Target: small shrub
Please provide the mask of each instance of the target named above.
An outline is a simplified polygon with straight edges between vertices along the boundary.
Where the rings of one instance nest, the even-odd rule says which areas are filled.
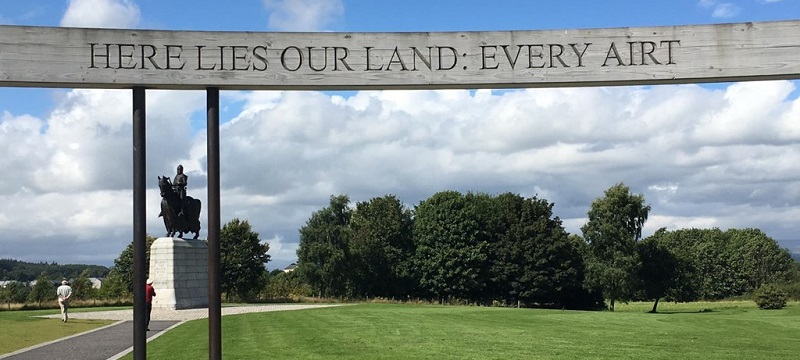
[[[753,299],[761,309],[780,309],[786,307],[787,298],[787,294],[776,286],[771,284],[764,284],[754,294]]]

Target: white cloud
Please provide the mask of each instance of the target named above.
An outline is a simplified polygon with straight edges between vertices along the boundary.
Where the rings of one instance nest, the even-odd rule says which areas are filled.
[[[772,182],[796,182],[796,166],[784,157],[800,151],[796,134],[798,101],[785,101],[795,86],[789,82],[756,82],[731,85],[726,91],[708,90],[694,85],[646,88],[544,89],[505,92],[497,95],[464,91],[408,91],[360,92],[347,99],[315,93],[270,93],[264,103],[251,102],[223,131],[223,163],[236,163],[225,173],[223,182],[236,189],[239,199],[257,193],[267,208],[291,202],[323,204],[330,194],[347,193],[356,201],[389,193],[400,194],[404,202],[415,203],[440,190],[510,191],[533,195],[532,191],[554,194],[553,201],[569,210],[574,203],[580,204],[566,216],[584,216],[587,204],[609,186],[621,180],[669,205],[675,203],[703,203],[720,197],[724,203],[772,206],[782,201],[797,205],[798,197],[780,197],[770,190],[785,187]],[[762,188],[746,183],[749,178],[765,182]],[[657,187],[672,183],[669,193]]]
[[[292,262],[300,228],[312,213],[326,205],[331,194],[349,194],[353,203],[392,193],[411,206],[441,190],[477,191],[495,194],[508,191],[526,196],[537,195],[556,204],[554,210],[570,232],[580,233],[589,204],[620,180],[645,197],[653,209],[645,232],[662,227],[758,227],[779,240],[800,233],[796,220],[800,205],[800,152],[800,108],[795,81],[733,83],[722,89],[707,89],[698,85],[497,91],[363,91],[347,96],[314,92],[222,92],[222,97],[244,107],[221,128],[222,221],[246,218],[261,235],[268,236],[275,267]],[[110,262],[131,239],[131,92],[127,90],[72,90],[59,97],[52,113],[42,119],[5,113],[0,119],[0,151],[11,155],[0,158],[6,174],[0,180],[1,257],[37,253],[36,261],[51,261],[45,254],[55,248],[82,259],[92,252]],[[203,200],[201,236],[207,236],[205,130],[191,118],[205,108],[203,91],[147,91],[147,232],[157,236],[163,235],[155,176],[173,176],[176,164],[183,163],[189,175],[189,195]],[[56,241],[73,245],[62,249],[52,244]]]
[[[6,128],[10,138],[3,146],[14,146],[8,151],[21,156],[2,160],[15,162],[22,169],[36,169],[21,176],[26,176],[25,186],[37,192],[55,192],[101,190],[116,190],[130,188],[131,180],[129,176],[121,175],[129,172],[131,167],[131,155],[130,148],[132,143],[131,116],[132,93],[128,90],[72,90],[67,93],[45,121],[26,117],[6,119],[0,126]],[[190,158],[189,150],[193,133],[190,121],[190,113],[203,104],[202,92],[193,92],[148,91],[147,130],[149,147],[147,152],[151,170],[174,171],[175,164],[170,163]],[[7,182],[12,180],[5,177],[0,182],[0,188],[16,186]],[[187,166],[187,171],[200,170],[195,166]],[[165,152],[171,156],[165,158]]]
[[[296,243],[286,243],[284,239],[281,235],[276,234],[272,238],[265,240],[269,245],[269,249],[268,254],[270,254],[272,260],[281,260],[284,262],[296,262],[296,252],[298,247]]]
[[[71,27],[112,28],[132,28],[138,25],[141,17],[140,11],[138,6],[133,0],[68,0],[68,6],[61,20],[60,26]]]
[[[344,6],[341,0],[264,0],[264,6],[269,12],[269,26],[275,30],[284,31],[317,31],[324,30],[328,26],[340,19],[344,13]]]
[[[725,2],[717,0],[699,0],[698,5],[704,8],[711,9],[711,13],[712,17],[717,18],[729,18],[733,17],[737,15],[741,12],[741,8],[735,4],[730,2]]]
[[[0,119],[0,152],[5,155],[0,158],[0,168],[4,169],[5,173],[13,176],[3,176],[0,180],[0,192],[4,193],[16,191],[30,187],[34,181],[33,172],[44,162],[45,156],[43,149],[44,137],[42,133],[45,123],[39,119],[26,115],[15,117],[5,111]]]
[[[721,3],[716,5],[712,13],[712,17],[717,18],[730,18],[738,15],[741,10],[741,8],[733,4],[729,3]]]

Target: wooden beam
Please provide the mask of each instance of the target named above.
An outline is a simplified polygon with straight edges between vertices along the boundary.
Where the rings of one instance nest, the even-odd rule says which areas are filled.
[[[712,25],[535,31],[405,33],[281,33],[170,31],[0,26],[0,86],[95,88],[129,88],[135,86],[169,89],[257,89],[314,90],[563,87],[717,82],[800,78],[800,20]]]

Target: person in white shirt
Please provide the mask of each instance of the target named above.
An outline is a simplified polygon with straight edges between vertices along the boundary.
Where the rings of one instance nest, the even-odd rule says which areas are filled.
[[[69,301],[72,294],[72,289],[69,285],[67,280],[62,280],[62,285],[57,288],[58,302],[61,309],[62,318],[62,322],[67,322],[68,318]]]

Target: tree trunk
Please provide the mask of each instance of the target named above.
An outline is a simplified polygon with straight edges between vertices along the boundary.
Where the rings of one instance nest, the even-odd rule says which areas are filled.
[[[615,299],[611,299],[611,304],[610,309],[613,313],[615,310]]]
[[[657,307],[660,298],[656,298],[652,309],[650,312],[651,313],[657,313]]]

